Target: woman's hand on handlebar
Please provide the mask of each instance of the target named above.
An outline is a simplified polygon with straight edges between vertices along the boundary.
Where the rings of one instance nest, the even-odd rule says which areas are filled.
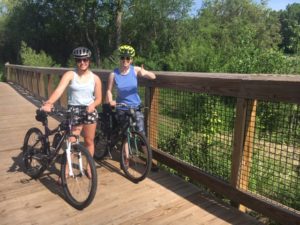
[[[116,101],[112,100],[114,101],[110,101],[109,104],[111,107],[116,107]]]
[[[53,108],[53,104],[46,102],[45,101],[40,109],[46,112],[51,112]]]

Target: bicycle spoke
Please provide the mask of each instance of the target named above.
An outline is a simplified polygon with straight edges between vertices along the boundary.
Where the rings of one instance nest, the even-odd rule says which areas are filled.
[[[78,152],[72,152],[71,157],[71,164],[73,172],[74,175],[72,176],[67,175],[67,182],[66,182],[70,193],[73,197],[75,199],[80,202],[85,201],[88,197],[90,190],[90,184],[91,180],[87,177],[87,173],[82,172],[80,169],[80,164]],[[82,160],[82,167],[87,171],[87,166],[88,167],[86,159],[84,156],[81,156]]]
[[[122,150],[122,157],[121,162],[123,165],[123,169],[125,173],[132,181],[137,182],[138,182],[144,179],[150,171],[152,156],[150,149],[145,139],[141,134],[137,132],[133,132],[127,140],[129,139],[128,144],[128,152],[129,153],[125,152],[125,147],[128,143],[124,143]]]
[[[43,134],[42,133],[38,128],[32,128],[30,129],[29,129],[25,136],[23,147],[23,160],[25,165],[26,171],[26,173],[30,176],[34,178],[36,178],[42,173],[44,169],[42,161],[42,159],[44,156],[44,147],[42,139]]]

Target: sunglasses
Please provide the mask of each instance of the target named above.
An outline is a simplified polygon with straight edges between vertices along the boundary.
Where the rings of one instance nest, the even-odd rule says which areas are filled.
[[[131,57],[126,57],[122,56],[121,55],[120,60],[127,60],[127,61],[131,60]]]
[[[75,60],[77,64],[78,63],[82,62],[82,61],[86,63],[87,62],[90,60],[88,58],[84,58],[82,59],[77,59]]]

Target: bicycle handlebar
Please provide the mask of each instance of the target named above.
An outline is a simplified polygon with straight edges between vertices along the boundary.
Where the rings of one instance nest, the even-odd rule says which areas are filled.
[[[41,112],[45,113],[46,115],[53,114],[60,116],[66,117],[67,116],[68,116],[74,112],[73,108],[72,107],[68,109],[61,109],[55,108],[53,107],[50,112],[47,112],[41,109],[42,108],[37,109]]]
[[[73,112],[74,111],[73,108],[67,109],[68,110],[62,109],[52,108],[51,113],[53,113],[60,116],[66,116]]]
[[[116,106],[114,107],[124,107],[130,109],[135,108],[135,107],[128,105],[124,103],[116,103]]]
[[[124,107],[128,109],[139,109],[146,108],[141,104],[137,106],[132,106],[128,105],[125,103],[116,103],[116,107]]]

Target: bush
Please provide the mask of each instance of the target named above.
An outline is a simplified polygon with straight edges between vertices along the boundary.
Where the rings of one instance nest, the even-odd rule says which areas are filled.
[[[211,62],[213,58],[213,51],[210,46],[206,43],[196,39],[192,39],[190,42],[186,42],[182,41],[178,44],[179,48],[174,50],[169,54],[165,58],[165,63],[167,66],[167,70],[174,71],[181,71],[204,72],[208,72],[210,67]]]
[[[60,65],[56,64],[54,60],[43,51],[42,51],[39,53],[29,47],[28,47],[26,43],[22,41],[21,45],[21,49],[20,53],[21,59],[23,65],[33,66],[44,67],[60,67]]]

